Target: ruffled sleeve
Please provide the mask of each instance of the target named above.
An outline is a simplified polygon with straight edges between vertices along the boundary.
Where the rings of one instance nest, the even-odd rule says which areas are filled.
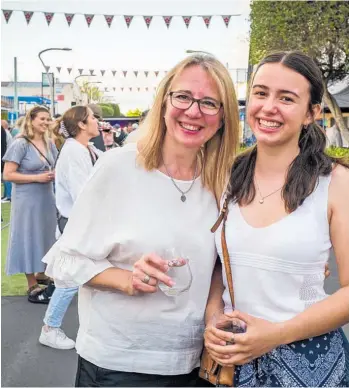
[[[113,211],[118,185],[117,173],[112,153],[100,158],[92,174],[83,190],[78,197],[62,236],[44,257],[43,262],[47,263],[46,274],[54,278],[58,287],[71,287],[83,285],[96,275],[113,266],[108,259],[115,243],[114,232],[117,212]]]
[[[8,149],[3,157],[3,161],[6,162],[13,162],[19,165],[20,165],[23,159],[27,152],[28,144],[26,140],[22,138],[16,138],[12,143]]]

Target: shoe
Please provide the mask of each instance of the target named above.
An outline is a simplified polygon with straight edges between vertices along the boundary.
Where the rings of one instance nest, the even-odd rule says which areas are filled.
[[[52,295],[48,295],[46,291],[46,288],[42,288],[37,284],[29,288],[27,292],[28,297],[28,301],[32,303],[47,304],[48,304],[50,300]]]
[[[11,199],[6,197],[5,197],[1,199],[1,203],[6,203],[11,202]]]
[[[41,334],[39,338],[39,342],[44,345],[52,348],[64,350],[73,349],[75,346],[75,341],[66,336],[63,330],[59,328],[57,328],[42,326]]]

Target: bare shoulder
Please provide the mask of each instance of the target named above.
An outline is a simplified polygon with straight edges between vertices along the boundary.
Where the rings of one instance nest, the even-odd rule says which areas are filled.
[[[338,165],[333,168],[330,187],[329,192],[329,200],[332,205],[346,206],[344,208],[348,208],[349,186],[349,169],[341,165]]]

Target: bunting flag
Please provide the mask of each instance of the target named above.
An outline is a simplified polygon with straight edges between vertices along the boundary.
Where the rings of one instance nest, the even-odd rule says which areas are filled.
[[[50,66],[45,66],[46,73],[47,72],[49,72],[50,68]]]
[[[54,14],[55,13],[44,12],[45,18],[47,22],[48,26],[50,26],[50,24],[53,18]]]
[[[207,28],[209,28],[210,23],[212,16],[202,16],[202,18]]]
[[[3,14],[6,21],[6,23],[8,23],[13,11],[11,10],[3,10]]]
[[[159,73],[159,71],[154,71],[155,76],[157,77]]]
[[[115,92],[116,91],[116,87],[113,87],[113,91]]]
[[[167,27],[168,28],[169,28],[172,18],[172,16],[163,16],[163,19]]]
[[[83,70],[84,69],[78,69],[80,76],[82,74]]]
[[[72,68],[67,68],[68,74],[70,74],[72,70]]]
[[[27,25],[29,25],[29,24],[34,12],[32,11],[23,11]]]
[[[127,72],[128,71],[123,71],[124,78],[125,76],[126,78]]]
[[[148,29],[149,29],[153,16],[143,16],[145,22]]]
[[[222,15],[223,20],[227,28],[229,26],[230,18],[231,20],[231,15]]]
[[[134,16],[129,15],[125,15],[124,18],[127,26],[129,29],[130,24],[131,24],[133,17]]]
[[[148,87],[145,87],[145,90],[148,91]]]
[[[74,17],[74,14],[69,13],[65,13],[65,17],[69,27],[70,27],[71,24]]]
[[[144,71],[145,77],[148,77],[149,71]]]
[[[124,87],[121,87],[121,91],[125,90],[124,89]]]
[[[129,87],[129,89],[132,93],[132,87]]]
[[[117,71],[115,70],[113,70],[111,71],[113,76],[115,77],[115,75]]]
[[[105,72],[105,70],[100,70],[102,76],[104,76]]]
[[[190,23],[192,16],[183,16],[183,20],[187,28],[189,28]]]
[[[84,17],[85,15],[85,19],[87,23],[87,24],[89,28],[93,20],[94,16],[94,14],[85,14]]]
[[[94,69],[89,69],[90,75],[93,76],[94,75],[93,72],[94,74]]]
[[[134,71],[135,77],[139,76],[138,75],[138,71]]]
[[[61,67],[56,67],[56,68],[58,72],[59,74],[61,70]]]
[[[111,25],[113,21],[114,15],[104,15],[106,22],[109,28],[110,28]]]
[[[137,88],[138,92],[140,91],[140,87]]]
[[[106,93],[108,91],[108,87],[107,87],[104,88]]]

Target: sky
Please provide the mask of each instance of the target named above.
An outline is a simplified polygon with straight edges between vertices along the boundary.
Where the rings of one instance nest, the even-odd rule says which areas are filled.
[[[84,68],[84,74],[89,74],[89,69],[97,69],[95,77],[90,77],[90,81],[102,82],[99,86],[103,91],[106,86],[110,91],[106,95],[120,104],[122,110],[139,108],[144,109],[150,107],[154,94],[154,89],[165,72],[187,55],[185,50],[200,50],[212,53],[229,68],[233,79],[236,78],[236,68],[247,68],[249,24],[249,0],[102,0],[35,0],[20,1],[2,1],[2,9],[34,11],[57,12],[48,28],[43,12],[34,13],[28,26],[22,12],[13,12],[8,25],[2,14],[1,19],[1,81],[13,81],[13,58],[17,56],[18,66],[18,81],[40,81],[43,67],[38,57],[39,51],[52,47],[70,47],[72,52],[50,51],[41,55],[46,65],[51,66],[60,82],[73,82],[80,68]],[[106,23],[103,14],[117,14],[110,29]],[[209,29],[206,27],[201,17],[196,15],[213,15]],[[165,24],[161,15],[179,15],[173,17],[169,30]],[[81,13],[75,15],[70,28],[67,24],[64,13]],[[241,15],[232,17],[228,29],[219,15],[236,15]],[[89,28],[82,14],[100,14],[95,16]],[[149,30],[144,22],[143,15],[154,15]],[[135,15],[128,29],[126,26],[123,15]],[[182,16],[193,15],[189,29],[184,24]],[[105,77],[101,76],[99,69],[106,69]],[[129,70],[126,78],[122,75],[122,70]],[[137,78],[132,72],[136,70],[141,71]],[[57,65],[63,67],[59,74],[56,69]],[[143,70],[149,70],[149,76],[145,77]],[[112,77],[111,70],[117,70],[116,76]],[[154,71],[160,71],[159,76],[155,78]],[[69,76],[67,68],[73,69]],[[144,87],[149,87],[149,92],[145,91]],[[141,92],[134,91],[141,87]],[[122,93],[120,86],[125,88]],[[112,87],[117,87],[114,93]],[[131,93],[129,87],[134,88]]]

